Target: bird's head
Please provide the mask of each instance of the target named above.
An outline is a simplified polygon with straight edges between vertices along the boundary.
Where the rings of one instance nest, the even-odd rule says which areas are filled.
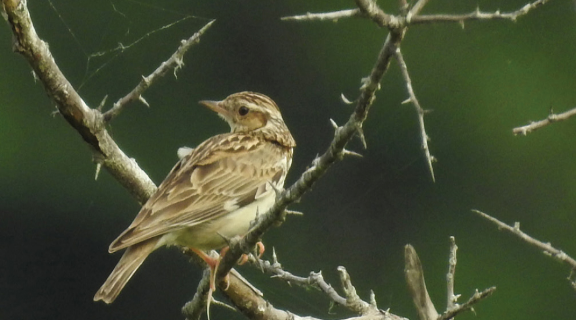
[[[221,101],[201,101],[199,102],[214,111],[230,125],[231,132],[238,133],[261,132],[265,138],[275,141],[287,147],[294,147],[295,143],[289,131],[284,122],[278,106],[274,101],[267,96],[259,93],[251,92],[239,92],[231,95]]]

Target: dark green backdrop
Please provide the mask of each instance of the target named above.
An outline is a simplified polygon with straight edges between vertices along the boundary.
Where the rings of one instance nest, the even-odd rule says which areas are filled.
[[[403,245],[414,244],[424,264],[430,293],[439,310],[444,308],[449,236],[455,236],[459,247],[456,286],[464,302],[475,290],[497,285],[496,294],[459,319],[575,319],[576,295],[566,280],[569,269],[470,213],[471,208],[481,209],[509,223],[520,220],[523,230],[576,256],[576,120],[558,123],[524,137],[513,137],[511,128],[546,117],[550,107],[559,112],[576,106],[576,14],[573,1],[555,0],[513,23],[500,21],[459,24],[422,25],[410,28],[402,47],[421,105],[435,111],[426,117],[431,149],[439,161],[435,166],[437,183],[431,183],[420,148],[418,127],[414,107],[400,104],[408,96],[396,64],[386,76],[364,129],[369,148],[364,151],[357,140],[350,147],[364,154],[364,158],[348,158],[334,167],[294,209],[305,212],[304,217],[290,217],[283,227],[271,230],[263,239],[270,250],[273,246],[288,271],[303,275],[320,270],[337,287],[336,266],[346,266],[361,296],[367,299],[370,288],[374,290],[380,307],[413,319],[417,317],[403,279]],[[185,68],[163,80],[144,94],[151,108],[135,103],[111,123],[110,132],[119,144],[158,184],[176,161],[176,148],[185,145],[193,146],[212,135],[229,130],[226,124],[196,102],[202,99],[221,99],[233,92],[251,90],[265,93],[277,101],[298,144],[289,183],[294,181],[316,155],[325,150],[333,134],[328,118],[343,124],[352,110],[338,99],[341,93],[354,100],[362,77],[368,75],[387,32],[367,20],[351,19],[334,22],[280,22],[280,16],[352,8],[353,1],[143,1],[29,0],[29,6],[38,32],[49,44],[59,66],[93,108],[108,94],[108,107],[169,56],[183,38],[189,37],[211,18],[218,20],[185,58]],[[139,208],[129,194],[104,171],[96,182],[89,148],[58,114],[23,58],[11,52],[11,31],[6,23],[0,30],[0,319],[181,319],[180,308],[193,294],[201,271],[174,248],[153,253],[112,306],[92,302],[93,295],[121,256],[107,254],[107,246],[131,221]],[[240,267],[277,307],[325,318],[340,318],[350,315],[339,307],[327,316],[328,301],[321,293],[292,288],[249,267]],[[471,12],[478,4],[484,10],[519,9],[527,0],[473,1],[433,0],[423,12]],[[196,16],[165,30],[156,32],[125,51],[89,59],[89,55],[129,43],[187,15]],[[213,307],[213,319],[231,317],[231,312]],[[386,10],[395,10],[396,1],[379,1]]]

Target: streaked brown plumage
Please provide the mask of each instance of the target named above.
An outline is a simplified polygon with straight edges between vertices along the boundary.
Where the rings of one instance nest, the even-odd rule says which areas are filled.
[[[182,157],[156,191],[144,205],[132,223],[110,246],[110,253],[126,248],[125,253],[109,277],[95,295],[94,300],[102,300],[107,303],[112,303],[129,279],[149,254],[160,246],[175,245],[189,247],[202,256],[201,250],[219,249],[227,245],[224,238],[246,234],[258,211],[264,214],[275,202],[275,188],[282,188],[288,170],[291,164],[292,154],[295,143],[281,116],[278,106],[268,96],[251,92],[242,92],[231,95],[222,101],[202,101],[200,102],[219,114],[231,126],[231,133],[217,135],[208,139]]]

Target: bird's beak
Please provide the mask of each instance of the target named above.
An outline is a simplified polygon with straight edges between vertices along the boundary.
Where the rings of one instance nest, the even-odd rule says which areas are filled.
[[[224,116],[228,115],[228,111],[220,105],[221,101],[215,101],[205,100],[201,100],[203,101],[199,101],[199,103],[218,113],[220,115]]]

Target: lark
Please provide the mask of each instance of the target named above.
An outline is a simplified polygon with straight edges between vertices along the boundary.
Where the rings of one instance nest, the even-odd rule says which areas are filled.
[[[231,132],[211,137],[190,151],[182,153],[181,158],[155,192],[143,206],[132,223],[109,247],[110,253],[126,249],[120,260],[106,281],[94,296],[95,301],[102,300],[107,303],[113,302],[126,284],[148,255],[160,247],[175,245],[189,248],[207,262],[213,274],[218,263],[204,252],[227,247],[226,239],[246,234],[258,213],[264,213],[275,203],[276,189],[282,189],[288,171],[291,165],[295,142],[283,119],[278,106],[273,100],[263,94],[251,92],[240,92],[229,96],[221,101],[199,101],[204,105],[214,111],[230,125]],[[212,280],[211,289],[215,288]]]

